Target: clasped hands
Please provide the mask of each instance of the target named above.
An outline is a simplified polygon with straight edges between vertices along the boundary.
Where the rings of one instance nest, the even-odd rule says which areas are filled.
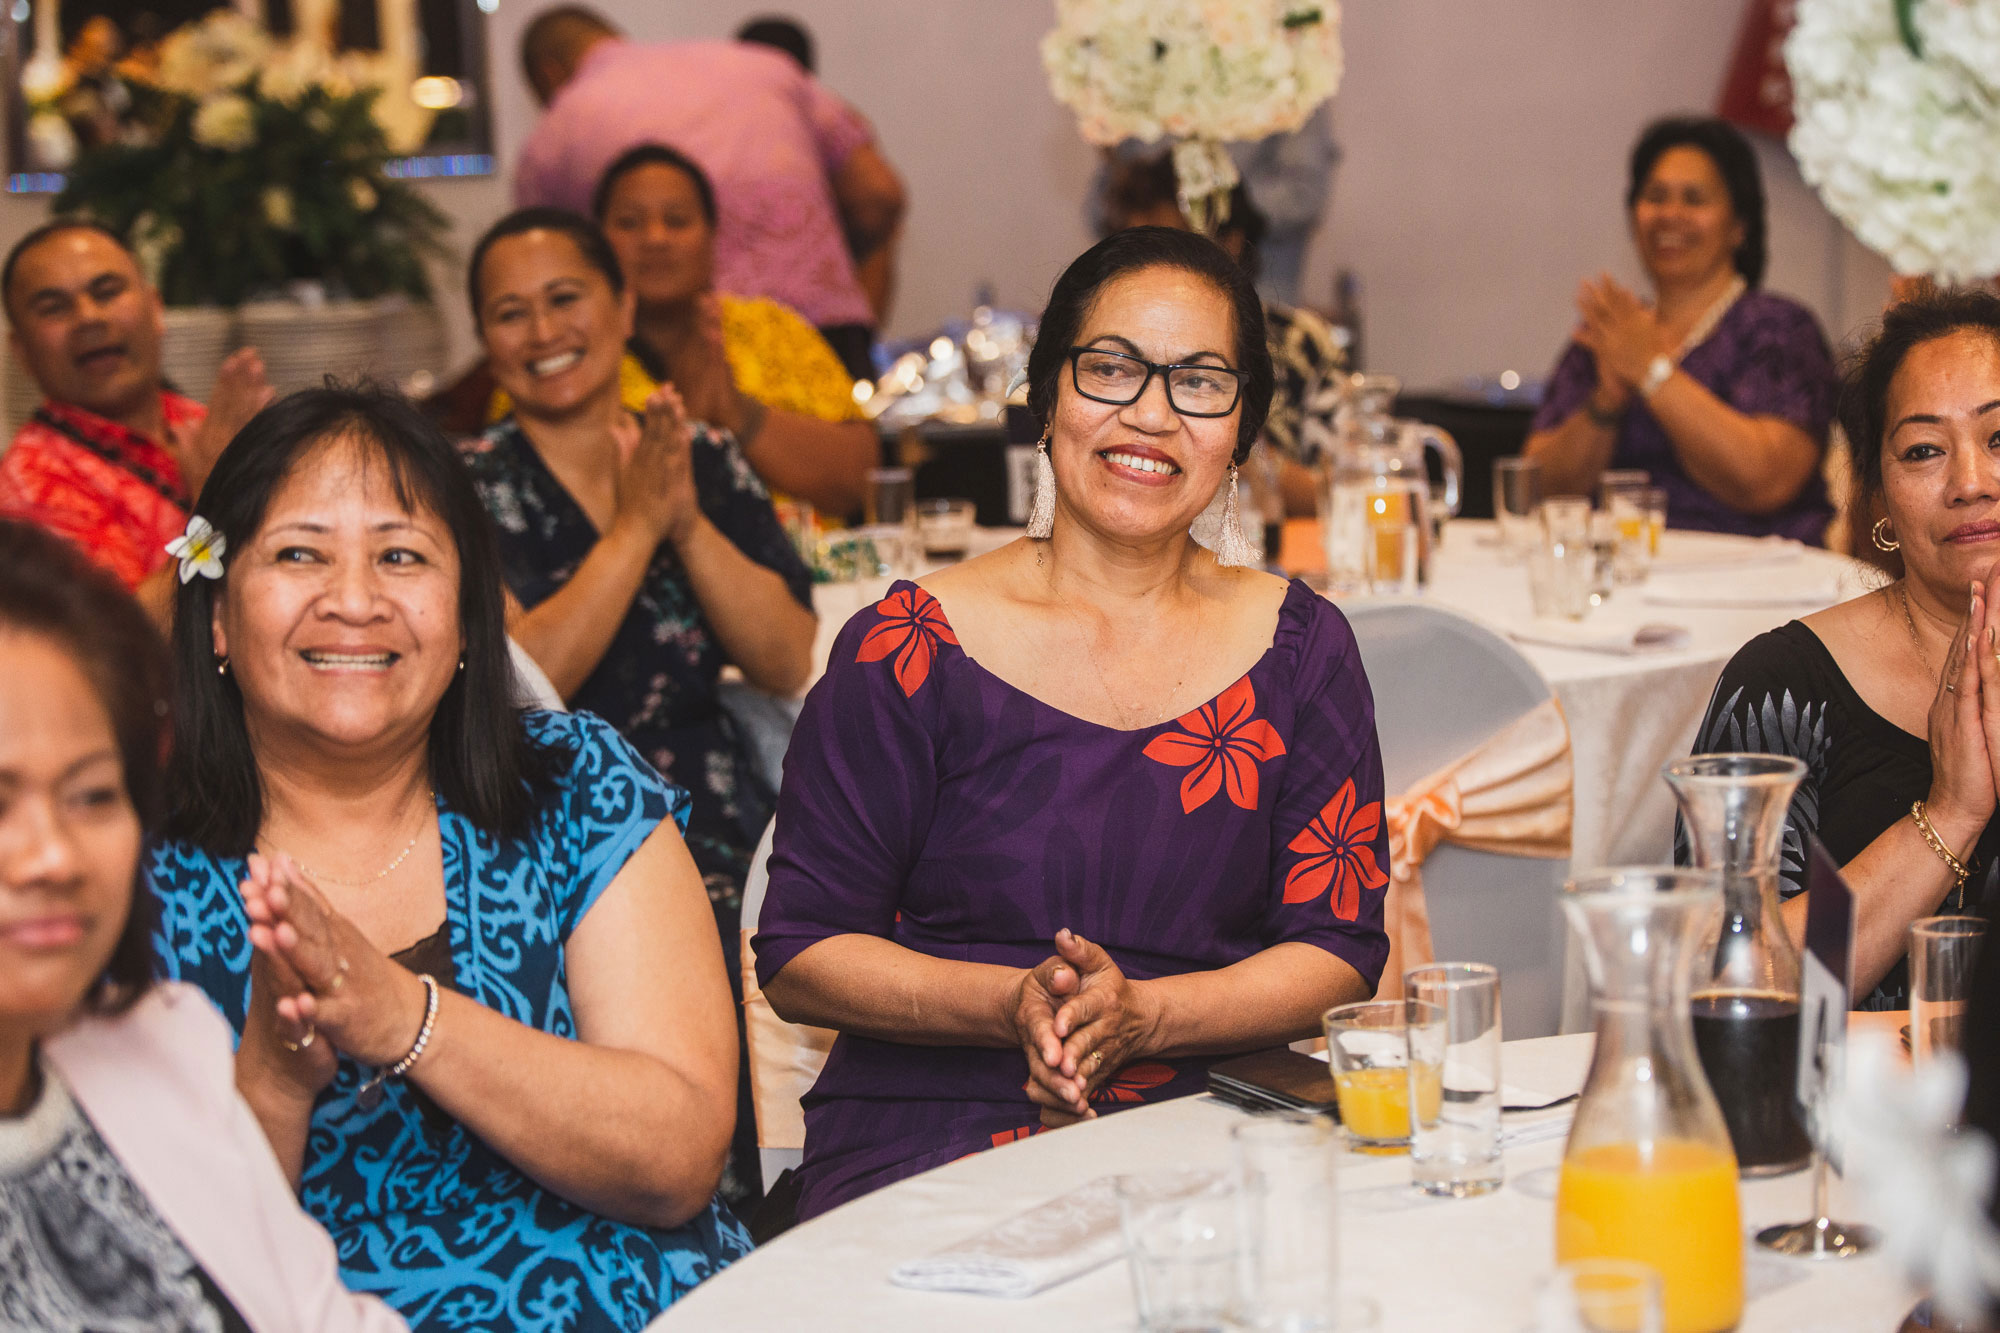
[[[1654,311],[1632,292],[1606,273],[1580,283],[1576,300],[1580,321],[1573,337],[1592,353],[1596,362],[1599,385],[1591,397],[1599,413],[1608,415],[1628,406],[1656,356],[1671,352]]]
[[[2000,565],[1984,579],[1971,581],[1967,611],[1952,639],[1927,718],[1934,777],[1926,801],[1928,818],[1946,842],[1961,854],[1972,845],[1994,813],[2000,781],[2000,679],[2000,619],[1989,614],[1990,593],[2000,581]]]
[[[1129,980],[1103,948],[1064,928],[1054,938],[1056,954],[1023,974],[1017,990],[1013,1023],[1029,1065],[1028,1095],[1041,1109],[1042,1125],[1052,1129],[1095,1117],[1091,1097],[1133,1059],[1156,1048],[1160,1016],[1147,983]]]
[[[678,544],[703,518],[692,471],[692,429],[681,397],[672,386],[662,384],[648,397],[642,421],[634,427],[627,419],[618,439],[620,463],[614,482],[616,501],[614,524],[632,524],[645,535],[651,548],[663,541]]]
[[[426,1013],[428,997],[422,981],[377,949],[349,920],[333,909],[290,857],[250,855],[247,878],[241,884],[253,950],[250,1001],[242,1044],[264,1071],[308,1099],[333,1079],[339,1053],[376,1067],[392,1064],[408,1052]]]

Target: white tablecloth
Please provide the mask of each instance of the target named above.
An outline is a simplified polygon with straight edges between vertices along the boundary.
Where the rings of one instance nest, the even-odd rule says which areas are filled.
[[[1106,1174],[1176,1167],[1228,1166],[1229,1130],[1244,1114],[1204,1096],[1127,1111],[972,1156],[876,1192],[793,1230],[699,1287],[654,1324],[661,1331],[780,1329],[904,1333],[1133,1328],[1134,1315],[1128,1273],[1122,1260],[1025,1300],[914,1292],[890,1285],[888,1271]],[[1342,1154],[1340,1264],[1345,1290],[1379,1302],[1384,1330],[1516,1330],[1529,1325],[1534,1294],[1553,1268],[1553,1189],[1563,1144],[1558,1138],[1506,1153],[1507,1184],[1493,1195],[1466,1201],[1431,1200],[1408,1187],[1408,1160]],[[1916,1298],[1880,1254],[1825,1262],[1781,1259],[1749,1246],[1748,1305],[1739,1333],[1881,1333],[1894,1328]],[[1508,1082],[1551,1093],[1580,1086],[1592,1039],[1583,1035],[1510,1043],[1503,1050]],[[1801,1220],[1809,1213],[1810,1176],[1803,1171],[1781,1179],[1743,1183],[1746,1233],[1771,1223]],[[1867,1221],[1845,1209],[1837,1186],[1835,1214],[1845,1221]]]

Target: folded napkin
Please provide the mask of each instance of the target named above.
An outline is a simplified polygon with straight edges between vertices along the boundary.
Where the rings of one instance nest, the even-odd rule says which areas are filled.
[[[1124,1252],[1114,1176],[1105,1176],[1025,1211],[977,1235],[895,1268],[889,1276],[893,1284],[911,1289],[1025,1298],[1113,1261]]]
[[[1690,639],[1688,628],[1675,624],[1658,622],[1635,625],[1536,618],[1522,624],[1508,627],[1507,634],[1518,642],[1622,655],[1672,651],[1685,647]]]
[[[1821,608],[1842,600],[1843,590],[1838,573],[1803,566],[1791,569],[1763,568],[1752,578],[1739,578],[1735,569],[1679,574],[1656,573],[1641,590],[1642,600],[1652,605],[1732,608],[1803,607]]]
[[[1753,539],[1729,536],[1683,532],[1668,532],[1663,548],[1652,562],[1653,570],[1660,571],[1738,569],[1789,564],[1800,559],[1807,547],[1797,540],[1774,535]]]

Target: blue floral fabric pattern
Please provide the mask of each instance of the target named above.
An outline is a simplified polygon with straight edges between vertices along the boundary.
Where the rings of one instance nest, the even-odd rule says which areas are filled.
[[[390,1081],[372,1109],[356,1097],[370,1071],[344,1057],[312,1113],[301,1193],[304,1206],[333,1235],[346,1284],[385,1299],[417,1330],[520,1330],[575,1333],[639,1329],[686,1291],[749,1250],[748,1235],[718,1201],[679,1229],[642,1228],[601,1217],[544,1190],[404,1080]],[[453,988],[522,1024],[564,1037],[576,1036],[565,971],[564,942],[657,824],[670,818],[686,826],[688,793],[665,782],[609,725],[591,714],[527,713],[528,733],[537,744],[568,758],[557,787],[522,840],[503,840],[484,833],[439,801]],[[251,948],[238,885],[247,870],[242,858],[217,857],[186,843],[160,842],[148,848],[144,870],[161,911],[154,947],[161,975],[200,985],[240,1034],[248,1009]]]

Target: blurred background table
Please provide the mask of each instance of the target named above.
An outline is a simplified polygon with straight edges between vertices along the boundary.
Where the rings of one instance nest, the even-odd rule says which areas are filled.
[[[652,1326],[660,1331],[799,1328],[864,1333],[1132,1328],[1133,1306],[1127,1266],[1122,1259],[1025,1300],[914,1292],[890,1285],[889,1271],[1109,1173],[1229,1166],[1229,1130],[1245,1113],[1202,1095],[1130,1110],[975,1155],[876,1192],[794,1229],[697,1288]],[[1554,1190],[1563,1141],[1554,1138],[1508,1150],[1505,1187],[1481,1199],[1433,1200],[1410,1188],[1408,1158],[1341,1154],[1341,1268],[1345,1291],[1380,1303],[1383,1331],[1453,1329],[1510,1332],[1530,1326],[1532,1300],[1553,1268]],[[1748,1305],[1738,1333],[1787,1333],[1892,1330],[1917,1298],[1880,1253],[1838,1263],[1785,1259],[1749,1248]],[[1550,1094],[1580,1088],[1593,1038],[1577,1035],[1505,1044],[1504,1075],[1510,1083]],[[1745,1236],[1766,1224],[1800,1220],[1810,1212],[1810,1173],[1743,1184]],[[1835,1187],[1836,1212],[1854,1218]],[[1564,1116],[1560,1110],[1528,1113],[1527,1119]]]

